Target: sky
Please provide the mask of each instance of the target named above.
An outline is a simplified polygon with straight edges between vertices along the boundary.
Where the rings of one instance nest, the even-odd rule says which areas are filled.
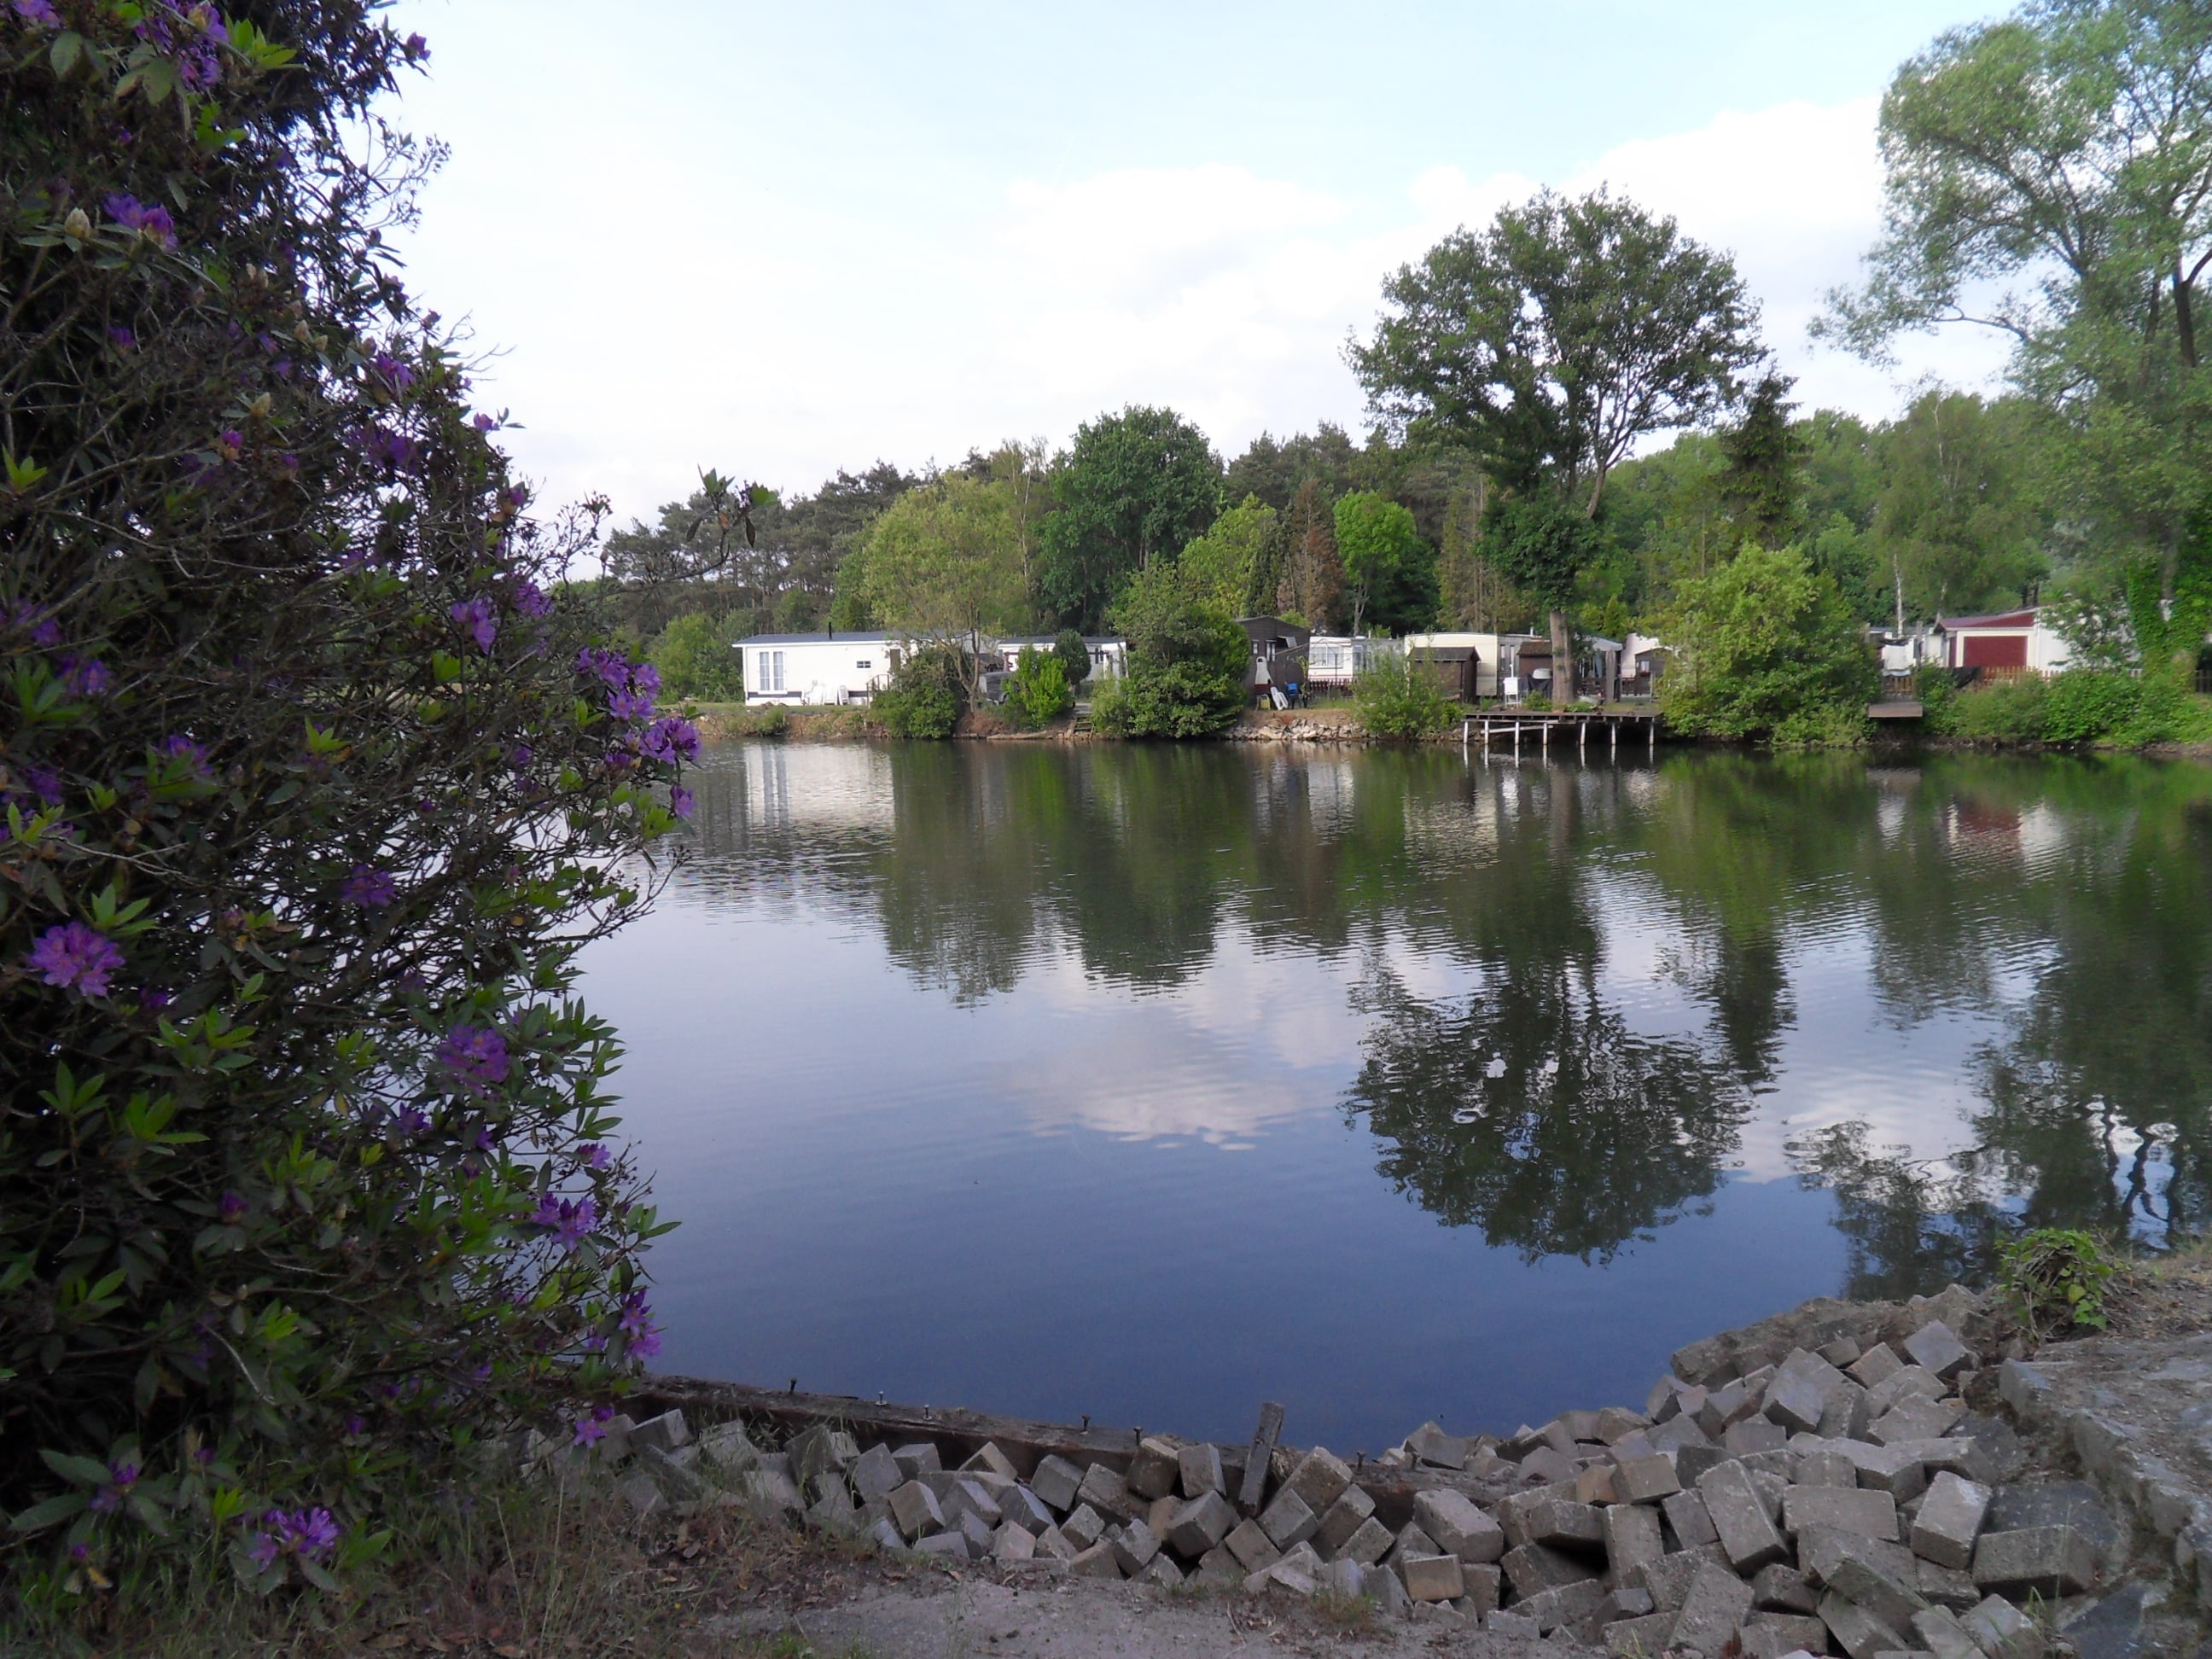
[[[1227,459],[1264,429],[1282,435],[1328,420],[1364,433],[1364,399],[1343,357],[1346,339],[1372,330],[1384,276],[1445,236],[1547,186],[1576,193],[1605,185],[1735,256],[1801,404],[1890,417],[1928,380],[1987,390],[2004,362],[2000,342],[1964,331],[1907,341],[1893,368],[1875,368],[1807,339],[1826,292],[1851,280],[1881,222],[1878,98],[1899,65],[1945,30],[1989,15],[1944,1],[1480,0],[1475,3],[886,3],[398,0],[392,19],[430,41],[428,76],[407,79],[398,118],[452,147],[404,246],[418,298],[470,329],[483,405],[512,411],[511,451],[553,501],[605,492],[622,523],[690,492],[702,467],[794,492],[881,458],[912,470],[1015,438],[1066,444],[1079,422],[1133,403],[1167,404],[1199,422]]]

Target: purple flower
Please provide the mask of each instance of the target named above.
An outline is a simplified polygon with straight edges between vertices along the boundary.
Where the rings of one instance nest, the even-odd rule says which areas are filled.
[[[125,1461],[110,1464],[108,1470],[108,1480],[100,1487],[90,1502],[90,1507],[96,1511],[112,1513],[118,1510],[140,1478],[143,1470],[136,1462]]]
[[[340,890],[341,901],[366,908],[382,908],[392,903],[396,896],[396,883],[390,874],[365,864],[356,864]]]
[[[163,757],[183,763],[182,769],[194,780],[204,781],[211,777],[208,751],[205,746],[182,734],[173,734],[158,745],[157,753]]]
[[[505,1039],[495,1030],[464,1023],[451,1029],[435,1054],[438,1064],[456,1077],[466,1091],[475,1094],[506,1080],[509,1069],[509,1055]]]
[[[366,1433],[368,1426],[366,1419],[358,1413],[348,1414],[343,1423],[343,1432],[348,1437],[356,1437]]]
[[[138,994],[138,1000],[142,1012],[158,1014],[171,1006],[175,999],[172,992],[155,988],[143,988]]]
[[[128,326],[111,325],[106,330],[107,339],[118,349],[128,350],[135,349],[137,343],[134,332]]]
[[[13,0],[13,10],[21,21],[40,27],[50,28],[59,27],[60,21],[50,0]]]
[[[295,1555],[311,1559],[327,1555],[338,1543],[338,1528],[327,1509],[317,1508],[289,1513],[273,1508],[262,1517],[264,1530],[257,1534],[248,1550],[249,1556],[265,1570],[281,1556]]]
[[[578,1160],[580,1167],[593,1170],[603,1170],[610,1167],[612,1162],[611,1155],[604,1143],[584,1143],[578,1150]]]
[[[602,647],[587,647],[579,653],[574,667],[578,676],[595,676],[611,690],[621,690],[629,682],[631,665],[619,652]]]
[[[588,1198],[573,1201],[560,1199],[550,1192],[542,1194],[538,1207],[530,1219],[533,1224],[548,1229],[564,1247],[573,1250],[597,1227],[599,1217],[595,1203]]]
[[[631,1293],[624,1298],[618,1328],[628,1340],[628,1351],[634,1358],[652,1358],[658,1354],[661,1346],[659,1328],[649,1322],[650,1310],[643,1290]]]
[[[605,1437],[607,1431],[605,1424],[594,1413],[581,1416],[576,1421],[572,1443],[576,1446],[588,1448]]]
[[[323,1556],[336,1547],[339,1538],[339,1531],[329,1510],[318,1507],[293,1516],[293,1526],[300,1553],[309,1556]]]
[[[68,690],[78,696],[96,696],[103,695],[112,686],[112,674],[99,659],[66,655],[57,659],[62,681]]]
[[[480,651],[489,653],[497,633],[497,614],[492,601],[487,597],[478,596],[465,602],[457,602],[449,608],[450,617],[473,638]]]
[[[404,60],[410,64],[427,62],[430,52],[425,39],[419,32],[409,35],[402,44],[401,49]]]
[[[549,614],[552,608],[551,601],[534,582],[526,579],[517,582],[512,599],[513,606],[518,614],[530,618],[540,618]]]
[[[58,773],[51,769],[27,763],[16,768],[16,777],[30,792],[29,797],[13,788],[0,793],[0,801],[21,800],[27,804],[33,796],[39,804],[47,807],[58,806],[64,799],[63,785]]]
[[[670,800],[672,810],[678,818],[688,820],[693,817],[696,803],[694,792],[678,784],[672,787]]]
[[[159,205],[141,204],[135,197],[120,193],[106,197],[103,206],[112,220],[125,228],[173,252],[177,243],[173,219],[166,209]]]
[[[225,1188],[218,1200],[217,1210],[220,1219],[226,1224],[234,1223],[246,1212],[247,1204],[244,1197],[234,1190]]]
[[[416,378],[416,371],[409,365],[387,353],[380,352],[372,361],[372,368],[396,391],[404,392],[414,383]]]
[[[217,1461],[218,1454],[215,1447],[204,1444],[195,1448],[192,1453],[193,1461],[203,1468],[212,1467]]]
[[[27,956],[27,965],[40,974],[45,984],[75,990],[88,997],[106,995],[109,988],[109,976],[125,963],[122,951],[105,935],[84,923],[74,921],[46,929]]]
[[[647,756],[656,760],[665,761],[678,754],[687,759],[696,757],[700,745],[698,733],[691,723],[678,716],[667,716],[655,721],[643,735],[642,750]]]
[[[426,1132],[430,1126],[430,1120],[428,1115],[417,1107],[410,1105],[394,1114],[393,1125],[403,1136],[412,1139]]]
[[[487,413],[479,412],[472,416],[471,424],[477,432],[487,434],[500,429],[501,423],[496,417]]]
[[[412,464],[416,447],[411,439],[379,425],[371,425],[359,435],[364,456],[374,465],[382,467],[387,480]]]
[[[608,711],[615,719],[627,722],[650,720],[654,714],[656,697],[649,691],[626,688],[615,693],[609,698]]]

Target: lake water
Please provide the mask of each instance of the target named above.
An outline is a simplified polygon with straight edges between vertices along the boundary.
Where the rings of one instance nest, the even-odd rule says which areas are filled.
[[[585,993],[630,1047],[618,1085],[665,1213],[683,1222],[653,1253],[667,1370],[781,1386],[1241,1439],[1263,1397],[1286,1402],[1290,1439],[1373,1453],[1432,1416],[1462,1433],[1642,1395],[1675,1345],[1823,1293],[1894,1295],[1978,1274],[1995,1239],[2018,1224],[2088,1224],[2151,1243],[2203,1229],[2212,1191],[2212,768],[2135,761],[1935,757],[1916,763],[1698,752],[1586,766],[1328,748],[754,744],[710,750],[698,771],[696,830],[654,912],[589,957]]]

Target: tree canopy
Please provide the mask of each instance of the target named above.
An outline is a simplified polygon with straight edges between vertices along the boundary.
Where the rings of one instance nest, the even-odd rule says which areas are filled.
[[[1172,555],[1206,531],[1222,508],[1222,465],[1202,431],[1170,409],[1134,405],[1080,427],[1054,477],[1055,511],[1044,525],[1039,595],[1060,620],[1083,629],[1095,629],[1121,587],[1162,554]]]

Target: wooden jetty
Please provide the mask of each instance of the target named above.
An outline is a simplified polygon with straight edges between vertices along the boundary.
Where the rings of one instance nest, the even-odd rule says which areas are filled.
[[[1537,711],[1504,708],[1475,711],[1463,720],[1462,747],[1470,749],[1479,731],[1486,759],[1495,743],[1510,738],[1513,755],[1518,758],[1525,737],[1547,759],[1555,732],[1563,746],[1571,740],[1579,757],[1587,757],[1594,729],[1613,756],[1619,755],[1624,729],[1629,732],[1632,744],[1640,730],[1649,754],[1654,754],[1662,717],[1657,711],[1591,708]]]

